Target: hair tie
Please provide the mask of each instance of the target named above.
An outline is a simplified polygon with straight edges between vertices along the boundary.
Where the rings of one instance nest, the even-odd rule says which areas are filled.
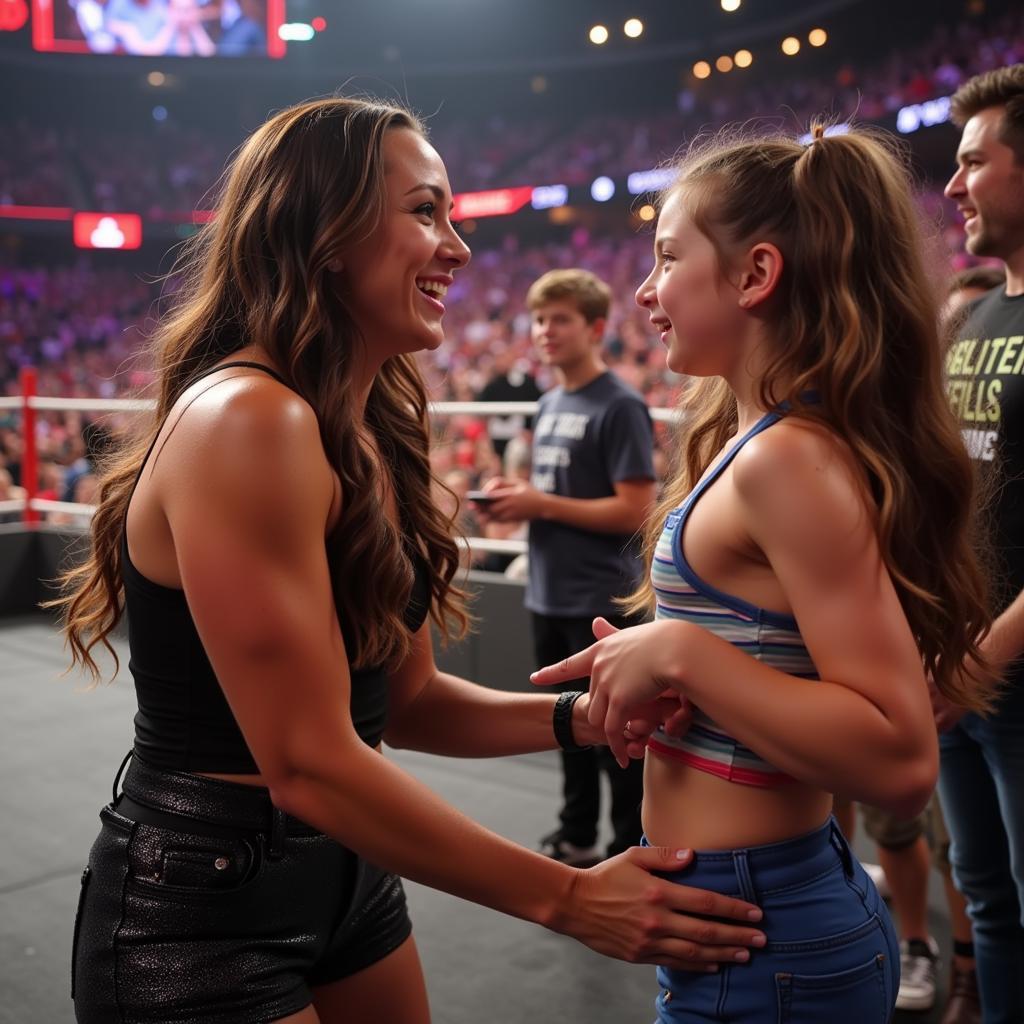
[[[811,125],[809,133],[810,137],[806,145],[809,149],[815,143],[825,138],[826,134],[825,124],[821,123],[815,123]]]

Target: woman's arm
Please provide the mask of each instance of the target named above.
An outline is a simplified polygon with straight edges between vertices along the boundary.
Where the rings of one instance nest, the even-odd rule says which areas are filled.
[[[418,750],[447,756],[480,758],[556,749],[553,729],[554,695],[513,693],[496,690],[440,671],[434,660],[429,622],[414,636],[412,653],[390,680],[388,723],[384,738],[390,747]],[[672,733],[681,734],[689,723],[689,709],[675,697],[646,703],[631,710],[627,755],[636,758],[643,757],[647,736],[662,722]],[[604,729],[590,724],[587,714],[589,699],[586,695],[573,705],[572,735],[578,744],[606,744]]]
[[[937,742],[921,660],[878,546],[873,515],[848,456],[834,440],[813,429],[783,423],[752,440],[734,461],[733,484],[742,518],[786,594],[821,681],[804,680],[771,668],[697,625],[667,619],[605,639],[568,666],[543,670],[536,681],[550,684],[592,672],[590,716],[604,724],[614,750],[628,704],[666,686],[684,694],[733,735],[779,769],[807,783],[910,816],[924,806],[934,786],[937,770]]]
[[[360,740],[349,716],[349,680],[345,650],[333,603],[323,538],[334,487],[311,409],[271,381],[255,384],[225,385],[195,401],[177,428],[173,443],[188,473],[173,474],[174,462],[165,463],[160,495],[172,532],[186,597],[215,672],[276,805],[329,834],[387,870],[576,937],[597,950],[623,958],[686,965],[695,959],[727,959],[754,935],[751,929],[692,919],[679,910],[749,921],[750,906],[651,877],[650,870],[669,870],[686,862],[668,851],[634,850],[585,873],[532,853],[474,823]]]

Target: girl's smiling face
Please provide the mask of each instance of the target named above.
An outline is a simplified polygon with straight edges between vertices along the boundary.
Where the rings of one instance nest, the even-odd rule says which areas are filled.
[[[739,352],[737,341],[742,334],[738,292],[723,273],[718,253],[710,240],[695,223],[679,190],[667,199],[659,218],[655,246],[655,266],[636,292],[636,302],[648,312],[667,349],[667,366],[675,372],[695,376],[728,376]]]

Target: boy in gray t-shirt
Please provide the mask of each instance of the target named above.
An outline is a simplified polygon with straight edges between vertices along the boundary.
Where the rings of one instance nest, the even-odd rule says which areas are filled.
[[[652,424],[643,398],[606,368],[600,353],[611,296],[607,286],[587,270],[550,271],[533,284],[527,295],[534,341],[544,362],[554,368],[560,384],[541,398],[535,426],[531,483],[491,480],[486,516],[499,521],[529,520],[529,577],[525,604],[532,613],[535,655],[538,666],[554,663],[593,644],[592,619],[601,615],[620,628],[630,625],[613,600],[633,591],[641,566],[633,539],[655,497]],[[596,863],[602,856],[596,845],[600,803],[600,771],[607,771],[611,783],[613,839],[606,852],[610,856],[639,843],[641,835],[642,761],[621,770],[605,747],[562,754],[564,785],[559,828],[541,840],[541,850],[552,857],[579,866]],[[582,683],[575,681],[565,689],[580,689]]]

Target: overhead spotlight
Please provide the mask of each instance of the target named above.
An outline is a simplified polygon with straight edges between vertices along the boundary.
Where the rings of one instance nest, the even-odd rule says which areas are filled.
[[[630,18],[625,22],[623,30],[626,36],[630,38],[637,38],[644,32],[644,26],[642,21],[637,18]]]
[[[638,215],[641,220],[647,222],[654,220],[657,214],[654,206],[650,204],[644,204],[638,211]]]
[[[710,75],[712,70],[710,64],[705,61],[698,61],[693,67],[692,72],[694,76],[699,79],[707,79]]]
[[[781,47],[783,53],[790,56],[797,54],[801,47],[800,41],[796,37],[790,36],[782,40]]]
[[[721,55],[716,59],[715,66],[719,72],[726,73],[732,70],[733,66],[733,59],[727,55]]]
[[[157,71],[152,71],[147,76],[148,84],[153,87],[159,87],[164,85],[166,81],[166,76],[163,72]]]
[[[721,0],[721,7],[723,11],[730,13],[735,12],[741,5],[741,0]]]
[[[591,189],[591,194],[593,199],[598,202],[604,202],[609,200],[615,195],[615,185],[612,179],[606,176],[600,176],[592,182]]]
[[[325,18],[319,16],[313,18],[310,23],[314,30],[318,32],[322,32],[326,30],[327,26],[327,23]]]
[[[820,28],[816,28],[811,30],[808,36],[808,40],[811,45],[815,47],[822,47],[827,41],[828,37],[826,31]]]
[[[739,68],[746,68],[752,65],[753,59],[753,55],[749,50],[741,49],[734,56],[735,65]]]
[[[589,32],[589,38],[592,43],[596,45],[602,45],[607,42],[609,35],[608,29],[604,26],[599,24],[593,26]]]

